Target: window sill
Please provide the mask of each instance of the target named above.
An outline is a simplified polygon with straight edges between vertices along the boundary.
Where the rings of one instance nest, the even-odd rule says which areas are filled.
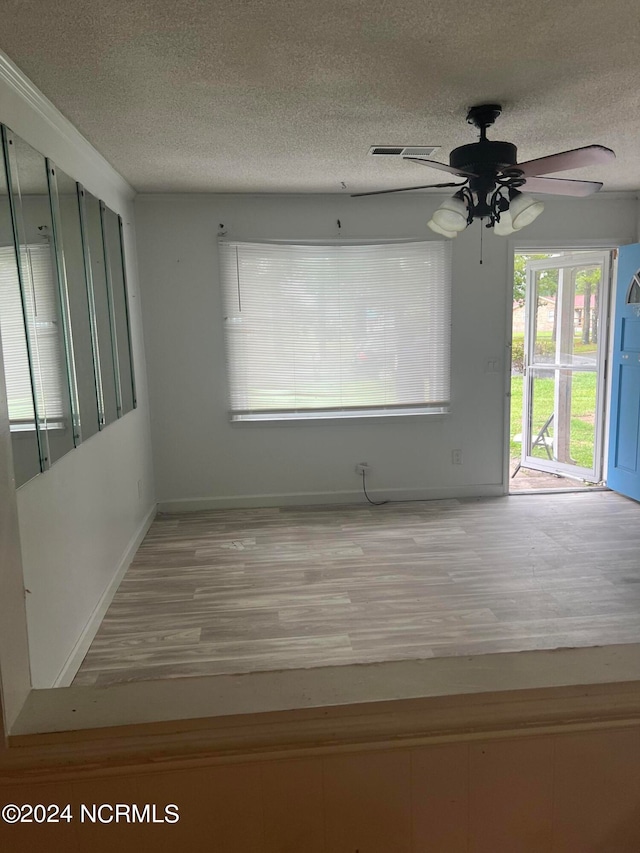
[[[303,413],[254,415],[230,417],[229,421],[233,426],[258,425],[294,425],[347,424],[386,423],[398,421],[408,422],[424,418],[439,418],[450,414],[450,409],[426,411],[428,410],[377,411],[369,414],[362,411],[356,411],[352,413]]]

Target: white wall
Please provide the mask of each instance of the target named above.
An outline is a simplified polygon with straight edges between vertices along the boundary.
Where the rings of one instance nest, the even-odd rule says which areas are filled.
[[[26,601],[32,685],[39,688],[53,686],[71,655],[80,653],[92,630],[91,618],[115,578],[154,506],[154,492],[140,304],[132,207],[133,191],[109,165],[3,56],[0,54],[0,120],[111,207],[123,217],[139,407],[56,462],[51,469],[20,488],[16,494]],[[3,507],[0,521],[14,524],[7,508]],[[0,645],[0,663],[9,655],[5,644]],[[0,441],[8,441],[8,430],[0,430]],[[142,496],[138,496],[138,481],[142,481]]]
[[[2,711],[0,722],[0,754],[3,746],[3,731],[9,730],[28,696],[30,688],[30,672],[28,643],[17,510],[15,496],[12,446],[4,379],[3,351],[0,339],[0,688]]]
[[[484,263],[480,265],[480,227],[477,223],[453,242],[452,360],[452,407],[450,415],[362,422],[263,424],[230,424],[227,415],[224,348],[216,237],[221,222],[230,239],[335,239],[340,218],[343,238],[435,238],[425,224],[442,197],[415,194],[357,199],[334,195],[248,196],[137,196],[136,213],[152,417],[152,430],[159,505],[183,507],[360,499],[359,482],[353,471],[354,463],[365,459],[372,468],[369,487],[379,495],[400,498],[503,493],[506,328],[509,308],[511,242],[484,230]],[[638,210],[635,198],[615,195],[585,200],[549,200],[544,215],[521,235],[526,241],[543,241],[634,240]],[[451,465],[451,450],[463,449],[463,466]],[[485,373],[486,362],[499,359],[500,373]]]

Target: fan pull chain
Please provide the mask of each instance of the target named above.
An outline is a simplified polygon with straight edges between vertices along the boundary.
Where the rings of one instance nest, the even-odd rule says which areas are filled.
[[[484,228],[483,226],[484,224],[481,218],[480,237],[481,237],[480,242],[480,260],[479,262],[481,266],[483,263],[483,235]]]

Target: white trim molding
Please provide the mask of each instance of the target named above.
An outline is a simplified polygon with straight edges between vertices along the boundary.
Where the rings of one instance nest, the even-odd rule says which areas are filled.
[[[105,181],[113,187],[115,192],[133,199],[137,193],[130,185],[56,107],[11,60],[4,52],[0,51],[0,83],[5,91],[0,91],[0,121],[9,125],[14,132],[25,136],[26,140],[38,148],[28,137],[25,126],[20,122],[5,114],[7,95],[11,93],[29,108],[24,117],[25,123],[33,121],[32,111],[47,124],[65,146],[77,156],[90,165],[95,177]],[[52,158],[62,169],[70,172],[74,178],[81,179],[67,163],[59,162],[53,151],[41,151],[44,155]],[[91,181],[82,181],[91,190]],[[18,111],[7,109],[10,113]]]
[[[363,491],[359,489],[346,491],[285,493],[184,498],[158,500],[158,512],[187,512],[205,510],[283,506],[339,505],[367,503]],[[440,500],[480,497],[499,497],[504,495],[503,484],[480,484],[473,485],[432,488],[411,488],[367,489],[370,499],[377,501],[402,502]]]

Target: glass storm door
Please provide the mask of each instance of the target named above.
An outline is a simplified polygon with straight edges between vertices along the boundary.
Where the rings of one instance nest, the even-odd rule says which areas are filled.
[[[612,379],[607,484],[611,489],[640,501],[640,243],[621,247],[618,254],[617,279],[614,314],[615,320],[612,367]]]
[[[604,376],[610,260],[610,251],[586,252],[560,253],[555,257],[527,262],[526,271],[526,314],[521,467],[568,476],[595,483],[600,482],[602,475]]]

